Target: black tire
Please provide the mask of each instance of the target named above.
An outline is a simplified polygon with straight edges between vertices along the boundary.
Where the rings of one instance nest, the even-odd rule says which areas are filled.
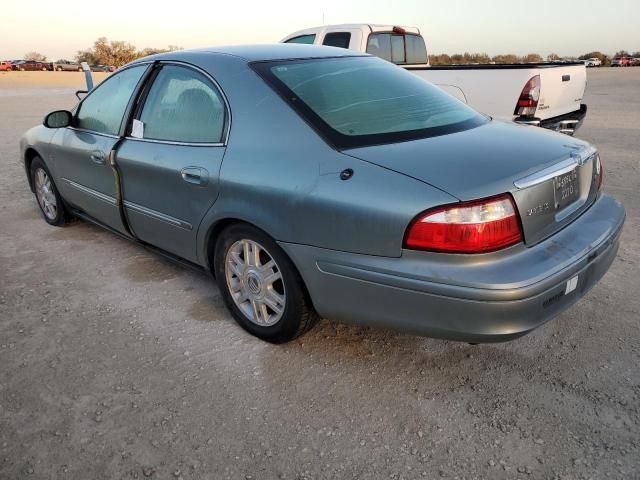
[[[225,303],[239,325],[247,331],[257,337],[269,342],[278,344],[293,340],[313,327],[318,318],[298,271],[286,254],[273,239],[260,230],[248,224],[240,223],[226,228],[217,238],[214,257],[214,268],[217,281]],[[234,300],[227,282],[225,268],[225,259],[230,248],[240,240],[249,240],[258,243],[275,262],[278,270],[281,274],[283,287],[286,293],[284,309],[282,315],[276,323],[269,326],[259,325],[250,319],[239,309]]]
[[[64,225],[67,221],[68,217],[61,197],[50,173],[48,169],[40,157],[36,156],[32,161],[30,168],[31,181],[34,188],[34,195],[36,196],[36,200],[45,221],[51,225],[58,226]],[[55,216],[53,216],[49,213],[46,212],[36,190],[37,189],[36,178],[39,170],[43,170],[50,182],[51,186],[51,191],[55,200]]]

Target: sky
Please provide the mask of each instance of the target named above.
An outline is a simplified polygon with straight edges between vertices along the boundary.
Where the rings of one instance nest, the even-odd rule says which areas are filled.
[[[87,0],[3,0],[1,10],[0,59],[19,59],[28,51],[38,51],[52,60],[63,58],[72,59],[77,50],[89,48],[95,39],[102,36],[115,40],[125,40],[139,48],[177,45],[188,49],[215,45],[277,42],[293,31],[325,24],[350,23],[377,23],[420,27],[430,53],[447,53],[480,52],[492,55],[500,53],[538,53],[544,56],[552,52],[565,56],[575,56],[597,50],[610,54],[619,50],[640,51],[640,0],[409,0],[372,0],[360,1],[338,0],[229,0],[182,0],[171,2],[172,7],[165,6],[166,1],[122,0],[93,1]]]

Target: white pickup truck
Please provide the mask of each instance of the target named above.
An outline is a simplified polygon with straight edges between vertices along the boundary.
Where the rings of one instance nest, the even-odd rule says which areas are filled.
[[[586,105],[581,103],[586,85],[586,70],[584,62],[571,63],[483,64],[440,66],[430,66],[425,43],[418,28],[387,25],[359,24],[347,24],[317,27],[298,31],[285,37],[283,43],[304,43],[346,48],[375,55],[403,67],[446,91],[479,111],[498,119],[534,125],[573,135],[582,123],[587,111]]]

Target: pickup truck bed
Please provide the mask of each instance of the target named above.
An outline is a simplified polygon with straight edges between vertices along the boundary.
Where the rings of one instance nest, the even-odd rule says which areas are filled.
[[[586,106],[581,103],[586,82],[586,70],[583,62],[574,63],[502,64],[480,65],[461,65],[418,67],[404,67],[409,71],[439,86],[449,93],[472,106],[478,111],[489,114],[497,119],[541,126],[573,135],[586,116]],[[527,116],[520,116],[515,114],[516,99],[520,96],[524,85],[534,76],[540,76],[540,95],[535,114]],[[497,93],[487,95],[488,87]]]

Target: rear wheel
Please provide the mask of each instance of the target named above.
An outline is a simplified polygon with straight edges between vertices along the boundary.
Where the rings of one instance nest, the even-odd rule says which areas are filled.
[[[236,320],[245,330],[262,339],[274,343],[281,343],[289,341],[301,335],[311,328],[317,319],[301,278],[291,261],[275,241],[258,229],[246,224],[236,224],[223,231],[218,238],[215,251],[214,265],[217,281],[226,305]]]
[[[55,226],[60,226],[64,224],[66,219],[63,203],[51,176],[43,161],[39,157],[35,157],[32,162],[30,172],[35,195],[39,206],[45,220],[48,223]]]

